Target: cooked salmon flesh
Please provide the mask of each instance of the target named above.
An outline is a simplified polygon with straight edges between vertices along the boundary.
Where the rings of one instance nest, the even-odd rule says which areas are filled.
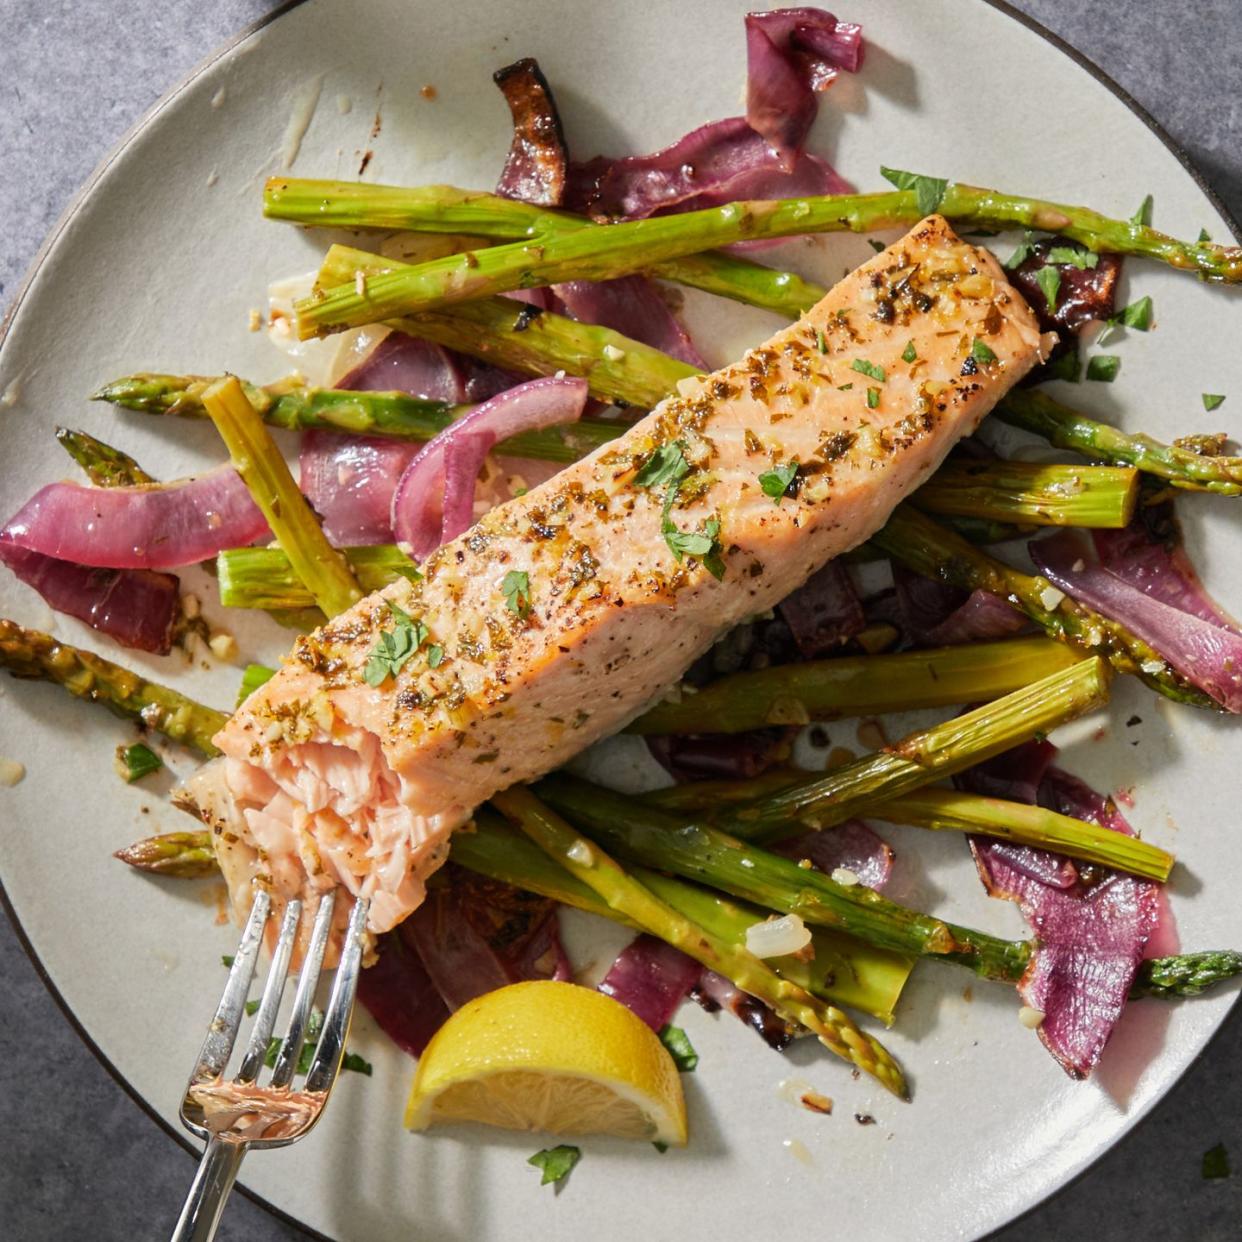
[[[255,882],[269,887],[276,899],[310,898],[338,886],[371,897],[369,930],[388,930],[421,904],[427,877],[446,859],[450,836],[493,792],[550,771],[596,740],[619,729],[668,688],[723,631],[777,603],[825,562],[865,541],[1048,349],[1034,317],[990,254],[961,240],[934,215],[844,279],[808,313],[730,366],[687,382],[617,440],[502,506],[427,558],[421,581],[393,583],[298,642],[276,676],[250,696],[215,739],[223,754],[192,781],[184,796],[211,826],[237,912],[248,911]]]

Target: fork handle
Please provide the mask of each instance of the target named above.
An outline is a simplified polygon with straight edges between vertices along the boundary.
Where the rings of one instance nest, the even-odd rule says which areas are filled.
[[[209,1242],[214,1237],[227,1199],[234,1183],[248,1144],[212,1137],[208,1141],[180,1216],[171,1237],[171,1242]]]

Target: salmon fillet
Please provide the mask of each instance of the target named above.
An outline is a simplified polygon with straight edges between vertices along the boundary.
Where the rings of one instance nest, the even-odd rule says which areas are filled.
[[[299,641],[277,675],[249,698],[215,739],[224,755],[193,781],[185,796],[211,825],[238,913],[248,911],[253,883],[268,885],[278,900],[315,895],[338,886],[371,897],[369,929],[381,933],[408,915],[423,900],[425,880],[446,858],[450,834],[487,798],[504,787],[542,775],[632,719],[726,629],[776,604],[828,560],[864,541],[1046,351],[1037,322],[991,255],[960,240],[942,217],[932,216],[842,281],[803,318],[723,370],[689,381],[619,439],[493,511],[426,560],[421,582],[396,582]],[[414,648],[402,659],[374,659],[384,645]],[[784,495],[775,481],[798,468]]]

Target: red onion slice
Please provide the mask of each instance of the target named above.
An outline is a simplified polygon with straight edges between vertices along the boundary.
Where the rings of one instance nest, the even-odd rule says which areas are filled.
[[[832,653],[862,630],[867,625],[862,605],[846,566],[832,560],[776,606],[777,610],[789,628],[800,655],[806,659],[816,659]]]
[[[784,170],[763,136],[751,128],[743,117],[732,117],[699,127],[668,147],[648,155],[619,158],[598,157],[584,164],[572,164],[565,198],[567,207],[596,217],[636,219],[655,214],[704,208],[746,198],[769,198],[850,192],[851,186],[824,161],[801,151],[790,168]]]
[[[465,508],[462,499],[467,490],[473,496],[473,483],[486,452],[494,443],[522,432],[576,421],[581,415],[588,396],[588,383],[582,378],[554,377],[525,382],[484,402],[425,444],[403,472],[392,499],[392,524],[396,539],[420,560],[470,525],[473,519],[465,520]]]
[[[796,861],[808,858],[816,869],[830,876],[839,869],[852,873],[860,884],[878,891],[884,888],[891,876],[894,856],[892,848],[861,820],[851,819],[833,827],[807,833],[782,841],[773,847],[773,851]]]
[[[337,381],[335,388],[358,391],[402,392],[412,396],[455,403],[465,401],[465,380],[457,357],[442,346],[399,332],[391,332],[356,365]]]
[[[747,61],[747,122],[763,137],[789,171],[817,113],[814,92],[826,89],[841,68],[854,73],[862,63],[861,27],[852,23],[840,23],[831,13],[812,7],[793,7],[746,15]]]
[[[683,952],[652,936],[643,933],[621,952],[597,989],[624,1004],[654,1030],[658,1031],[668,1024],[682,1001],[699,982],[704,967]]]
[[[916,646],[942,646],[1010,635],[1028,627],[1026,618],[1000,597],[985,591],[967,593],[894,564],[893,573],[901,629],[909,641]]]
[[[1242,632],[1221,620],[1219,611],[1204,604],[1201,592],[1193,593],[1184,581],[1166,580],[1162,583],[1137,585],[1096,558],[1095,547],[1077,532],[1068,529],[1048,539],[1034,541],[1028,546],[1036,566],[1056,587],[1104,615],[1121,623],[1156,650],[1176,671],[1231,713],[1242,713]]]
[[[1099,869],[1063,889],[1034,880],[1006,863],[991,844],[976,838],[972,844],[981,877],[990,894],[1018,903],[1038,942],[1019,989],[1026,1006],[1042,1015],[1039,1038],[1071,1077],[1083,1078],[1092,1070],[1124,1008],[1134,976],[1160,921],[1160,885],[1125,874]],[[1040,798],[1055,810],[1130,836],[1132,831],[1112,800],[1096,793],[1074,777],[1054,767],[1044,778]]]
[[[41,488],[0,531],[0,537],[17,547],[81,565],[129,569],[169,569],[209,559],[224,549],[241,547],[268,533],[267,523],[235,470],[227,465],[196,477],[160,486],[99,488],[64,481]]]
[[[533,204],[552,207],[560,205],[566,176],[567,152],[562,125],[550,88],[534,58],[524,58],[497,71],[492,77],[509,104],[513,125],[512,141],[496,191],[499,195]]]
[[[990,895],[1017,903],[1036,936],[1036,947],[1018,989],[1026,1005],[1039,1016],[1040,1039],[1071,1077],[1083,1078],[1097,1062],[1127,1000],[1134,974],[1158,928],[1161,914],[1160,885],[1103,868],[1079,865],[1060,855],[1030,847],[1016,846],[977,836],[970,842],[980,876]],[[952,778],[956,787],[1039,805],[1131,836],[1132,831],[1111,798],[1102,796],[1069,774],[1050,765],[1058,749],[1046,741],[1028,743]]]
[[[175,574],[146,570],[118,570],[87,567],[22,549],[0,538],[0,559],[19,579],[34,589],[51,608],[81,621],[127,647],[167,655],[172,646],[173,629],[178,615],[179,582]]]
[[[302,436],[299,460],[299,487],[321,518],[326,535],[334,545],[342,547],[392,542],[392,498],[399,479],[420,448],[419,444],[374,437],[353,437],[311,429]]]
[[[435,1033],[449,1016],[449,1010],[431,978],[413,942],[410,925],[411,919],[380,937],[377,943],[378,960],[362,972],[359,980],[357,998],[383,1031],[402,1050],[414,1057],[420,1056]]]
[[[554,290],[563,310],[574,319],[603,326],[658,349],[690,365],[707,370],[707,365],[684,327],[679,323],[653,283],[640,274],[607,281],[575,281],[554,286]]]
[[[450,1011],[481,995],[521,980],[558,978],[564,958],[560,946],[555,902],[453,867],[446,883],[431,888],[424,902],[401,927],[409,930],[405,940],[415,947],[430,978]]]

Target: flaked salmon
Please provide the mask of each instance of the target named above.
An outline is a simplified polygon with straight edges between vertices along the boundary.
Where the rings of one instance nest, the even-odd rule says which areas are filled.
[[[732,365],[688,382],[624,435],[526,494],[501,505],[426,560],[421,582],[396,582],[298,642],[278,674],[248,699],[215,740],[225,755],[195,778],[186,794],[214,829],[219,857],[239,912],[249,908],[253,883],[268,885],[280,900],[338,887],[371,896],[369,929],[382,933],[419,906],[427,877],[444,861],[451,832],[497,789],[544,774],[624,724],[674,683],[723,630],[777,603],[826,561],[864,541],[1047,350],[1035,319],[991,255],[962,241],[934,215],[847,277],[801,319]]]

